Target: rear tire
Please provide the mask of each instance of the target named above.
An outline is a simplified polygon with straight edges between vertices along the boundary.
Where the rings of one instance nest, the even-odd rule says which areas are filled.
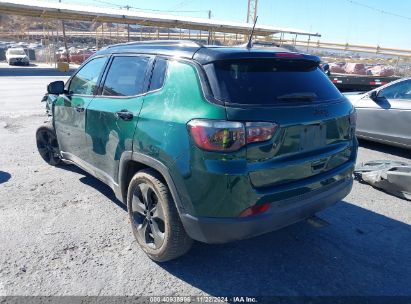
[[[169,190],[159,174],[155,171],[151,169],[144,169],[135,174],[131,180],[128,188],[127,203],[128,211],[132,227],[133,233],[142,250],[153,260],[159,262],[165,262],[179,257],[186,253],[191,247],[193,241],[186,233],[181,221],[176,207]]]
[[[36,139],[38,151],[40,155],[49,165],[56,166],[60,165],[62,162],[60,155],[60,152],[55,131],[51,124],[46,124],[39,127],[36,132]]]

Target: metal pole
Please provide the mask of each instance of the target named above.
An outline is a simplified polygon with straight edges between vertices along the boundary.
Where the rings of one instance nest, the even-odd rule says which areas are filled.
[[[96,50],[98,50],[98,28],[96,25],[96,32],[95,30],[96,38],[95,36],[96,44]]]
[[[213,29],[209,28],[208,33],[208,42],[206,43],[211,44],[212,38],[212,30]],[[211,19],[211,15],[212,13],[210,9],[208,12],[208,19]]]
[[[127,39],[129,40],[127,40],[129,43],[130,39],[130,25],[131,24],[127,23]],[[126,7],[127,11],[128,11],[130,7],[128,4]]]
[[[102,44],[104,47],[104,23],[102,23],[101,26],[102,40]]]
[[[55,53],[54,48],[55,50],[55,39],[54,35],[54,31],[53,27],[51,32],[52,34],[53,48],[52,47],[53,57],[52,55],[53,62],[55,66],[56,69]]]
[[[250,1],[252,0],[248,0],[247,16],[246,22],[249,23],[250,8],[250,3],[251,5]]]
[[[109,44],[113,43],[111,42],[112,36],[112,31],[111,26],[112,28],[112,24],[113,23],[109,24],[109,41],[110,39]]]
[[[116,36],[117,40],[116,38],[117,42],[117,44],[120,40],[119,30],[118,27],[118,23],[116,23],[116,27],[117,37]]]
[[[399,64],[400,58],[398,55],[395,69],[395,74],[398,74]]]
[[[64,44],[66,52],[67,62],[70,63],[70,61],[68,49],[66,36],[65,29],[65,25],[64,20],[60,21],[62,22],[62,28],[63,36]]]

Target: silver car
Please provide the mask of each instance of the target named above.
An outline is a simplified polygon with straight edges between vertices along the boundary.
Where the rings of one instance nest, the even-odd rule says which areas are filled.
[[[365,93],[346,93],[345,96],[349,98],[357,110],[357,137],[387,144],[411,149],[411,78],[403,78]]]

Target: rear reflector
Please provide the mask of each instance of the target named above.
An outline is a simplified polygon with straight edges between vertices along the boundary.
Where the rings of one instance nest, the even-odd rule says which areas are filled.
[[[240,215],[240,217],[247,217],[256,215],[264,213],[269,210],[270,206],[270,204],[268,203],[263,203],[265,204],[258,205],[245,209]]]

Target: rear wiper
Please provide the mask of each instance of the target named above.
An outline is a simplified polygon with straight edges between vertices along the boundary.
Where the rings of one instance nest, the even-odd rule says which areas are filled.
[[[317,95],[314,93],[292,93],[290,94],[285,94],[277,97],[278,100],[300,100],[311,101],[317,99]]]

